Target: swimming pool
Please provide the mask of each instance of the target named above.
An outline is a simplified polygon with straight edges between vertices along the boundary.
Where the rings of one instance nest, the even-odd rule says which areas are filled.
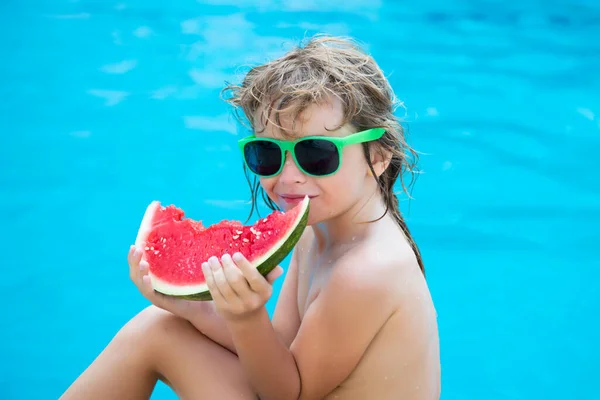
[[[366,43],[405,103],[411,143],[423,153],[413,202],[403,202],[404,212],[423,254],[440,322],[444,399],[584,399],[596,392],[593,382],[600,353],[597,342],[600,330],[595,318],[600,303],[596,224],[600,223],[600,181],[598,177],[600,138],[600,7],[592,1],[530,1],[526,3],[490,1],[407,2],[345,0],[341,6],[325,0],[262,1],[216,0],[140,1],[32,0],[0,3],[0,177],[0,211],[2,270],[9,274],[0,282],[4,311],[0,340],[0,399],[55,399],[104,347],[119,327],[146,304],[128,279],[125,255],[146,205],[152,199],[175,203],[209,223],[225,218],[246,218],[248,193],[235,146],[237,127],[218,95],[224,81],[235,79],[238,66],[281,54],[289,44],[315,32],[351,35]],[[174,396],[160,384],[153,399],[170,399]]]

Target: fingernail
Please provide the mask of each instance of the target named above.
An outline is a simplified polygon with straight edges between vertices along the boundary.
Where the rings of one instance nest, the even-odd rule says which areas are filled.
[[[240,252],[236,252],[233,256],[233,259],[236,261],[241,261],[243,260],[243,256]]]
[[[216,256],[213,256],[209,259],[208,264],[213,270],[217,270],[220,266],[221,264],[219,260]]]
[[[231,261],[231,257],[230,255],[226,253],[226,254],[223,255],[222,258],[223,261]]]

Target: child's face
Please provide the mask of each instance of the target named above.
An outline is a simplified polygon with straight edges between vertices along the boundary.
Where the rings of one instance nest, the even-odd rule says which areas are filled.
[[[311,199],[311,209],[308,223],[313,224],[336,217],[349,209],[363,197],[372,194],[372,189],[367,187],[375,184],[375,180],[369,174],[369,168],[364,156],[361,144],[346,146],[343,151],[341,168],[334,175],[323,177],[315,177],[304,174],[295,163],[291,155],[287,153],[283,169],[279,175],[273,177],[260,179],[261,185],[271,199],[279,205],[282,209],[287,210],[299,202],[304,195],[309,195]],[[311,105],[302,115],[302,120],[297,120],[293,132],[294,137],[301,137],[313,135],[338,136],[343,137],[355,132],[347,125],[335,131],[330,131],[342,121],[343,115],[342,103],[337,99],[325,105]],[[256,135],[260,136],[284,139],[275,127],[269,124],[263,132]],[[291,122],[282,118],[281,124],[291,133]]]

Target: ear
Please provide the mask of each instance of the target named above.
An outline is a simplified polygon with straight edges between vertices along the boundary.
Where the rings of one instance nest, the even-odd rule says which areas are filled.
[[[391,161],[392,157],[392,153],[383,149],[381,146],[371,146],[369,151],[372,165],[377,177],[381,176],[385,171],[388,167]],[[369,167],[367,170],[369,177],[373,175]]]

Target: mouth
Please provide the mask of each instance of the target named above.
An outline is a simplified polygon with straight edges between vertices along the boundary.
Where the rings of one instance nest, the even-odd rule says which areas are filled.
[[[318,196],[316,196],[306,195],[286,194],[279,195],[279,196],[285,203],[290,204],[296,204],[303,200],[306,196],[308,196],[311,200]]]

